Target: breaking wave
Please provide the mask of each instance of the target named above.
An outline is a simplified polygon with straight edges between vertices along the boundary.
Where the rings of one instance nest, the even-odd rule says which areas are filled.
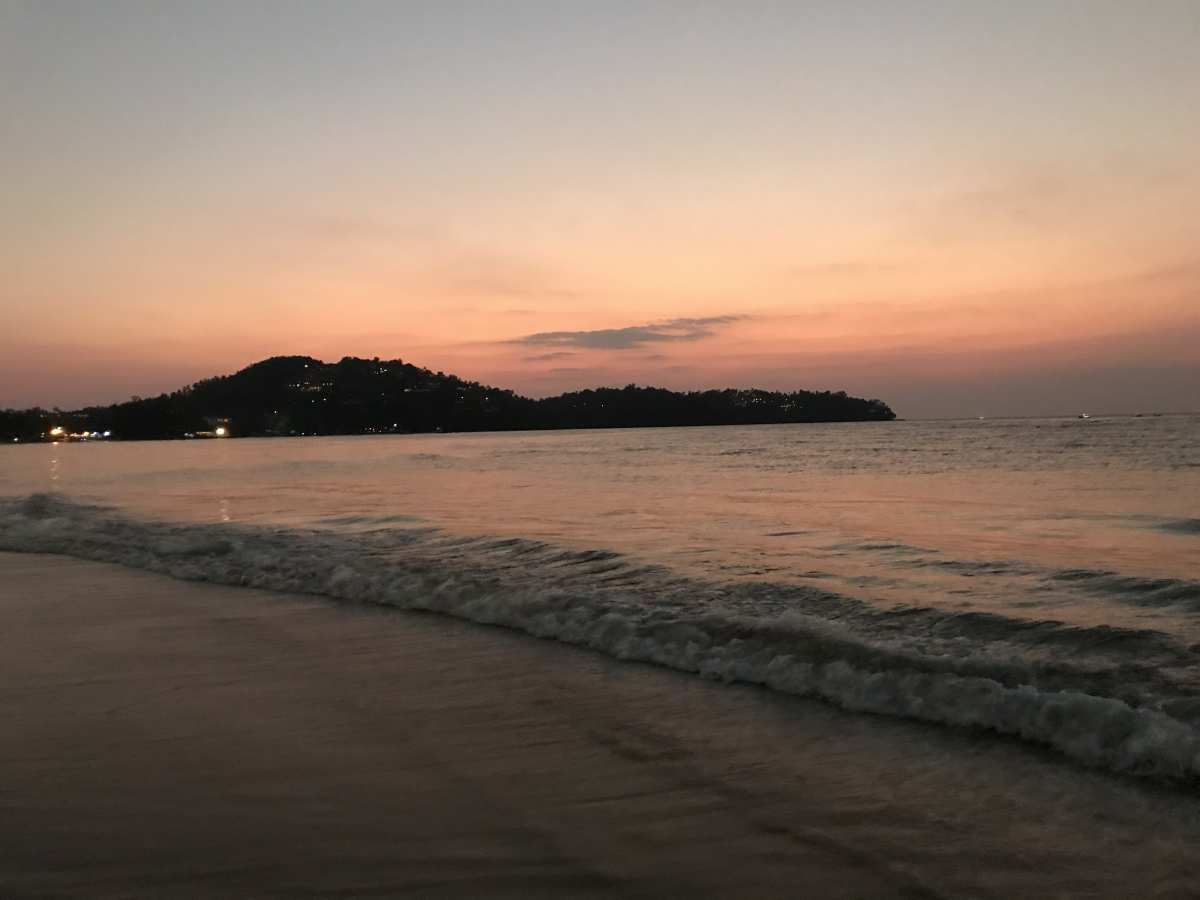
[[[758,684],[777,691],[822,699],[847,709],[996,732],[1051,747],[1080,762],[1117,771],[1171,779],[1200,780],[1200,700],[1193,649],[1172,635],[1152,630],[1090,627],[922,607],[882,609],[851,597],[805,585],[711,581],[689,577],[604,550],[581,550],[523,538],[465,537],[426,527],[404,527],[404,517],[355,522],[368,528],[349,532],[138,520],[111,509],[38,494],[0,502],[0,550],[65,554],[161,572],[178,578],[314,594],[340,600],[436,612],[590,648],[620,659],[653,663],[719,680]],[[1141,592],[1152,602],[1191,600],[1192,583],[1127,578],[1108,572],[1079,571],[1061,577],[1105,589]]]

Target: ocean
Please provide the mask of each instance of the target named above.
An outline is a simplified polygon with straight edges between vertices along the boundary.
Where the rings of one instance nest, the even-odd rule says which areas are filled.
[[[711,680],[750,684],[858,713],[924,722],[986,739],[1022,741],[1084,768],[1193,788],[1200,770],[1200,415],[1075,419],[1023,419],[469,434],[21,445],[0,450],[0,550],[64,554],[169,574],[182,579],[313,594],[343,602],[432,611],[589,648],[615,660],[660,665]]]

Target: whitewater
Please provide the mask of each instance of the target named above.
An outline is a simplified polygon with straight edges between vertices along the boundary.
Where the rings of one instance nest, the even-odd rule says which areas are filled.
[[[0,483],[0,550],[63,554],[159,572],[184,579],[319,595],[340,601],[436,612],[589,648],[616,658],[822,700],[846,709],[1026,740],[1092,767],[1174,781],[1200,780],[1200,570],[1200,416],[1026,420],[470,435],[42,445],[5,448]]]

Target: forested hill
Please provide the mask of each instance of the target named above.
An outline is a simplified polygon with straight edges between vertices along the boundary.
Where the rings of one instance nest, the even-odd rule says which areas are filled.
[[[331,364],[307,357],[273,357],[231,375],[211,378],[162,396],[67,412],[37,409],[0,411],[0,436],[7,442],[46,439],[55,427],[66,433],[109,433],[117,439],[153,439],[217,433],[235,436],[392,433],[518,429],[705,425],[890,420],[896,416],[883,401],[861,399],[838,392],[735,390],[684,392],[637,386],[586,390],[538,400],[394,360],[346,358]]]

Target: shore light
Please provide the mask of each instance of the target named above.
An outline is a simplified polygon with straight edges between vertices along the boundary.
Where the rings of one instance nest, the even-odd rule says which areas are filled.
[[[225,437],[229,434],[226,428],[222,426],[218,426],[215,430],[216,436],[221,437]]]

